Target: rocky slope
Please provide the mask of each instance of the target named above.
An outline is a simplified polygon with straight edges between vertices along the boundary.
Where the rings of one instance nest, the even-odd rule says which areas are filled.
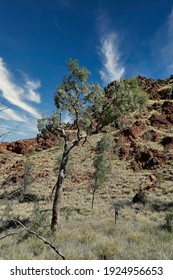
[[[115,130],[115,143],[116,151],[118,148],[118,154],[120,159],[124,159],[131,160],[132,168],[136,170],[139,168],[150,169],[157,168],[166,162],[173,159],[173,81],[173,77],[167,78],[169,79],[156,81],[153,79],[148,79],[142,76],[138,76],[139,83],[149,96],[149,102],[148,107],[144,115],[132,115],[129,120],[125,116],[126,121],[125,128],[120,130]],[[33,152],[37,152],[51,148],[59,143],[59,140],[51,137],[44,137],[40,134],[35,138],[16,141],[11,143],[5,142],[0,145],[0,152],[2,155],[5,151],[9,151],[13,153],[26,155]],[[117,82],[115,80],[105,88],[105,93],[107,93],[110,86]]]

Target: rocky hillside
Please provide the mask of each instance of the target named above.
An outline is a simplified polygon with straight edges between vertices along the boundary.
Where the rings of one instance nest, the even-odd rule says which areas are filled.
[[[150,169],[157,168],[173,158],[172,150],[173,152],[173,76],[165,80],[160,80],[148,79],[142,76],[138,76],[139,83],[144,90],[149,94],[149,103],[144,115],[136,114],[125,116],[124,121],[124,128],[118,129],[115,130],[115,147],[118,148],[118,154],[120,159],[124,159],[131,160],[132,169],[136,170],[139,168]],[[26,155],[35,152],[37,152],[48,149],[58,144],[60,140],[47,136],[46,138],[39,134],[36,138],[16,141],[11,143],[5,142],[0,145],[0,152],[1,154],[7,151],[14,153]],[[105,93],[106,95],[109,89],[116,81],[109,84],[105,89]],[[106,128],[101,131],[106,131]]]
[[[138,76],[139,83],[143,89],[149,96],[149,103],[144,115],[135,115],[135,113],[125,117],[125,128],[117,131],[115,134],[115,141],[119,148],[118,150],[120,159],[124,159],[131,160],[131,165],[134,170],[141,169],[153,169],[158,168],[166,162],[173,159],[173,76],[165,80],[160,80],[148,79],[142,76]],[[105,88],[105,92],[107,93],[109,89],[116,81],[111,83]]]
[[[132,112],[125,117],[123,125],[112,129],[111,133],[114,140],[110,156],[111,171],[107,182],[96,190],[94,210],[91,206],[93,187],[93,161],[96,154],[96,145],[101,140],[103,133],[107,133],[109,128],[105,126],[100,133],[89,136],[85,144],[74,148],[71,153],[68,166],[67,175],[63,187],[63,195],[61,208],[62,216],[62,227],[59,231],[57,237],[50,234],[50,227],[52,203],[51,194],[56,181],[59,163],[62,151],[60,141],[39,135],[35,138],[22,140],[11,143],[4,143],[0,145],[0,215],[1,219],[0,238],[14,230],[14,226],[9,217],[17,218],[30,228],[34,229],[43,236],[51,237],[52,241],[64,255],[68,259],[172,259],[173,246],[172,237],[173,221],[172,217],[173,205],[173,101],[172,91],[173,83],[173,78],[162,81],[156,81],[139,76],[140,84],[149,95],[149,102],[144,114]],[[55,255],[44,244],[40,245],[40,241],[23,233],[23,235],[9,237],[1,240],[0,259],[54,259]]]

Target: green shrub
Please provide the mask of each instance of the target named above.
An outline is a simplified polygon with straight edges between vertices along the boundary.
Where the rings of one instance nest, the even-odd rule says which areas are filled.
[[[168,213],[165,218],[166,224],[165,223],[165,228],[170,232],[172,232],[173,230],[173,213]]]

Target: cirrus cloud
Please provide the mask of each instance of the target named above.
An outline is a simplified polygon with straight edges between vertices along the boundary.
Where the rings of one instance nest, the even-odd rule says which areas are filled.
[[[40,81],[30,79],[28,75],[20,71],[22,78],[22,83],[16,82],[14,79],[12,73],[8,69],[2,57],[0,57],[0,111],[0,126],[1,130],[0,137],[0,142],[5,138],[1,136],[5,134],[6,140],[10,141],[14,140],[19,139],[22,135],[26,137],[34,137],[37,131],[38,133],[36,120],[42,116],[37,109],[38,108],[33,107],[32,103],[40,103],[41,101],[40,95],[37,91],[41,85]]]
[[[40,102],[40,98],[39,94],[34,91],[39,87],[40,87],[40,83],[32,81],[28,79],[26,81],[23,87],[16,84],[13,80],[11,74],[7,68],[2,58],[0,56],[0,91],[2,95],[2,97],[6,100],[11,104],[16,106],[32,115],[33,117],[37,118],[41,117],[38,111],[30,105],[25,102],[25,99],[28,99],[29,101]]]
[[[119,45],[118,38],[117,34],[115,32],[111,32],[106,34],[102,35],[101,42],[99,50],[99,54],[103,67],[100,71],[100,76],[102,81],[106,84],[114,80],[119,80],[123,75],[125,71],[125,69],[122,65],[120,59]]]

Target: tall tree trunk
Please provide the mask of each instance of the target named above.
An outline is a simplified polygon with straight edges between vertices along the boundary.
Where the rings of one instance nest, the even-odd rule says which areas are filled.
[[[68,141],[68,137],[65,135],[65,131],[62,129],[60,129],[60,130],[62,134],[61,135],[64,139],[65,142],[64,147],[64,151],[63,153],[60,167],[57,181],[55,187],[55,193],[52,210],[52,214],[51,229],[54,231],[56,231],[60,225],[60,209],[61,203],[62,189],[63,183],[66,173],[66,166],[68,161],[68,157],[71,150],[72,149],[81,141],[79,140],[85,139],[86,142],[86,139],[87,135],[83,135],[81,136],[78,132],[77,138],[73,140],[73,141],[69,143]]]
[[[52,217],[51,228],[54,232],[60,225],[60,208],[61,204],[62,188],[63,183],[66,173],[66,166],[68,161],[68,157],[70,150],[69,150],[67,145],[65,145],[64,152],[62,156],[61,164],[60,167],[59,172],[58,179],[55,186],[55,193],[52,210]]]

